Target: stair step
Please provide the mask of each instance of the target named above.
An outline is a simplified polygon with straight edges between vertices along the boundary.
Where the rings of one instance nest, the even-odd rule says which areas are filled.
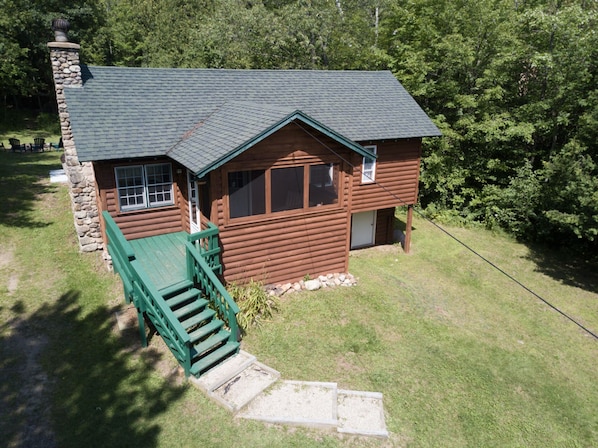
[[[231,354],[239,349],[241,343],[237,342],[232,342],[230,341],[218,349],[206,356],[201,358],[191,366],[190,373],[195,376],[200,374],[206,371],[210,368],[214,366]]]
[[[172,309],[181,304],[194,298],[199,297],[200,291],[194,288],[190,289],[170,298],[165,301],[169,306]]]
[[[185,320],[181,321],[183,328],[187,329],[207,320],[211,319],[216,313],[212,310],[208,308],[201,312],[192,316]]]
[[[184,280],[175,284],[159,290],[160,294],[165,298],[168,298],[181,292],[182,291],[192,288],[194,284],[191,280]]]
[[[214,334],[202,342],[198,344],[193,347],[195,350],[197,355],[200,355],[209,350],[217,346],[227,340],[230,336],[230,332],[226,330],[220,330],[218,333]]]
[[[198,299],[189,303],[173,311],[174,315],[179,319],[182,317],[194,312],[204,309],[208,302],[207,300],[203,299]]]
[[[191,344],[193,344],[203,339],[210,334],[215,332],[219,330],[223,327],[224,323],[219,319],[215,319],[203,326],[189,333]]]

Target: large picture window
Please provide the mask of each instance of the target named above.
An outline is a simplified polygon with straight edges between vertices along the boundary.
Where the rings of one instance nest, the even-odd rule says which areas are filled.
[[[236,218],[297,210],[306,210],[312,207],[338,204],[338,164],[329,164],[306,164],[297,166],[256,170],[229,172],[227,178],[229,202],[229,218]]]
[[[372,183],[375,181],[376,165],[376,160],[377,159],[363,156],[362,174],[361,183]],[[377,146],[365,146],[363,147],[368,150],[373,154],[377,154]]]
[[[120,167],[115,168],[116,183],[120,210],[125,211],[169,205],[173,205],[173,186],[171,164],[152,164],[150,165],[140,165]]]

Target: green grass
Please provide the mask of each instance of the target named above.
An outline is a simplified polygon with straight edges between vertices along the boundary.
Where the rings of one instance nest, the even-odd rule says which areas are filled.
[[[5,147],[10,148],[9,142],[9,138],[16,138],[20,140],[22,144],[31,144],[38,137],[46,139],[46,143],[50,143],[58,144],[60,137],[60,123],[57,115],[48,113],[34,114],[28,111],[18,111],[11,109],[2,109],[0,112],[0,143],[3,143]]]
[[[350,271],[359,278],[359,286],[294,294],[282,300],[279,312],[259,328],[249,328],[243,348],[282,373],[284,379],[338,382],[340,387],[382,392],[390,438],[386,441],[339,436],[316,430],[282,428],[236,418],[173,374],[176,364],[157,336],[151,339],[149,349],[140,349],[136,332],[118,333],[112,312],[123,307],[119,279],[105,270],[99,254],[82,254],[78,252],[66,186],[48,183],[48,170],[60,167],[59,153],[23,154],[2,153],[0,157],[0,424],[3,446],[27,446],[38,440],[53,440],[57,446],[236,447],[383,446],[442,447],[598,447],[598,397],[597,378],[598,342],[426,223],[416,218],[412,254],[406,255],[396,246],[352,252]],[[590,329],[598,330],[598,280],[595,270],[581,262],[564,262],[558,257],[481,230],[453,228],[449,229]]]
[[[497,447],[598,446],[598,400],[597,379],[598,341],[593,338],[424,221],[416,219],[412,255],[403,255],[398,247],[377,248],[353,252],[350,265],[352,273],[359,278],[359,287],[292,296],[281,304],[282,311],[272,322],[246,338],[245,342],[264,362],[281,371],[285,377],[307,380],[338,381],[341,387],[378,391],[384,394],[387,422],[392,441],[414,447]],[[598,330],[598,277],[595,270],[577,270],[575,284],[588,285],[583,289],[547,275],[525,246],[482,230],[451,228],[452,232],[564,311],[577,318],[587,327]],[[550,260],[550,254],[544,254],[542,261]]]

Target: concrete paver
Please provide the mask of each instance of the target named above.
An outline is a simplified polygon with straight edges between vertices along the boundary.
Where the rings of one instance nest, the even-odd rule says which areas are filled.
[[[336,383],[328,382],[281,381],[279,372],[257,361],[255,357],[247,352],[241,352],[198,378],[190,378],[192,382],[220,404],[235,413],[237,417],[263,421],[271,423],[335,429],[340,433],[387,438],[388,434],[386,429],[382,394],[374,392],[339,390]]]
[[[238,417],[265,421],[274,423],[315,427],[325,427],[336,428],[338,423],[337,416],[337,390],[336,383],[327,383],[292,381],[281,381],[261,395],[257,397],[245,408],[238,413]]]

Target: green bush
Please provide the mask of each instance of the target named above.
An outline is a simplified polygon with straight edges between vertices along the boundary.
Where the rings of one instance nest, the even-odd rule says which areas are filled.
[[[269,295],[265,290],[262,283],[251,279],[249,283],[240,285],[233,283],[228,285],[228,292],[238,305],[241,310],[237,316],[238,324],[244,332],[251,326],[259,326],[262,320],[272,318],[274,311],[278,309],[279,301],[277,297]]]

